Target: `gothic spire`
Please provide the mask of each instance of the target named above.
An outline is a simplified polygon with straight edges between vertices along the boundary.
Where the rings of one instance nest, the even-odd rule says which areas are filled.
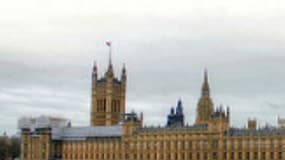
[[[176,112],[177,115],[183,115],[183,112],[182,101],[180,98],[177,103]]]
[[[207,69],[205,69],[204,72],[204,80],[202,88],[202,96],[210,96],[210,90],[208,82],[208,76]]]
[[[126,74],[126,66],[124,62],[123,65],[121,77],[122,80],[126,80],[127,75]]]
[[[92,74],[94,79],[97,79],[98,73],[97,65],[96,61],[94,61],[93,68],[93,74]]]

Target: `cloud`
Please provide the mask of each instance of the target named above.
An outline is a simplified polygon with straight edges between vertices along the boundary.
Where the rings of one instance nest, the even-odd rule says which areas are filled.
[[[29,115],[33,116],[43,114],[57,115],[72,119],[75,125],[89,125],[91,67],[94,60],[98,63],[100,75],[106,70],[108,53],[104,41],[110,38],[113,42],[113,60],[117,77],[122,69],[122,63],[126,62],[128,75],[127,110],[135,110],[139,112],[144,112],[146,125],[164,125],[170,108],[175,105],[177,100],[181,97],[183,101],[186,121],[191,124],[195,119],[197,102],[199,98],[204,67],[208,68],[212,96],[216,106],[220,104],[231,105],[232,125],[241,126],[245,124],[248,117],[256,117],[261,124],[268,122],[275,124],[277,115],[283,116],[284,92],[285,88],[283,84],[285,78],[283,71],[285,58],[284,53],[284,25],[285,5],[283,1],[268,2],[264,0],[242,1],[223,0],[219,1],[170,1],[166,0],[150,1],[134,1],[126,0],[113,2],[109,1],[65,1],[42,1],[30,0],[24,1],[14,0],[0,4],[0,83],[1,87],[0,96],[1,117],[3,120],[0,124],[0,132],[8,129],[11,134],[16,131],[16,120],[23,115]]]

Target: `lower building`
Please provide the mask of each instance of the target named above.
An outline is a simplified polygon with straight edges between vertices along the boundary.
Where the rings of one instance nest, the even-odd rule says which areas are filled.
[[[143,127],[143,115],[138,116],[136,113],[120,114],[120,123],[116,125],[95,126],[87,127],[71,127],[69,120],[47,117],[41,117],[34,119],[29,119],[25,118],[19,120],[19,127],[21,130],[21,160],[285,160],[285,128],[274,128],[266,127],[256,129],[256,120],[249,120],[247,128],[234,128],[230,127],[230,112],[228,106],[225,110],[223,106],[215,107],[211,99],[207,73],[205,71],[205,75],[201,97],[198,103],[196,120],[193,125],[184,125],[184,117],[181,100],[179,101],[175,113],[173,108],[168,116],[166,125],[162,127]]]
[[[278,117],[278,127],[283,128],[285,128],[285,118],[282,118]]]

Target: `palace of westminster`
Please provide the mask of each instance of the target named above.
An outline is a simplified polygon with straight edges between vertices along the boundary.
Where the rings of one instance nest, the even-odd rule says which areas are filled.
[[[125,65],[122,70],[121,77],[117,78],[114,74],[112,63],[110,59],[108,68],[103,77],[98,77],[98,71],[96,63],[92,70],[91,116],[90,123],[91,126],[81,127],[72,127],[70,121],[65,119],[52,117],[42,116],[35,118],[23,118],[19,119],[18,125],[21,132],[21,160],[285,160],[285,128],[279,127],[269,127],[257,128],[256,120],[248,120],[248,124],[247,128],[234,128],[230,127],[230,109],[221,107],[215,108],[211,98],[207,72],[205,71],[201,92],[201,96],[197,105],[197,116],[194,124],[190,125],[185,125],[182,101],[179,100],[176,108],[171,108],[165,126],[161,127],[147,127],[143,126],[143,114],[138,115],[134,112],[130,113],[125,113],[127,77]]]

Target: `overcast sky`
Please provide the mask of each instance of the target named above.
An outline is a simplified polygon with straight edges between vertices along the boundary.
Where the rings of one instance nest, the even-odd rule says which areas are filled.
[[[162,0],[121,0],[117,1],[99,0],[50,0],[46,1],[38,0],[12,0],[0,3],[0,113],[0,134],[7,130],[10,135],[16,133],[17,119],[23,116],[31,116],[48,115],[69,118],[75,126],[89,126],[91,70],[94,59],[98,63],[100,76],[106,71],[108,59],[108,49],[104,43],[107,39],[113,41],[113,59],[116,75],[119,76],[123,63],[126,63],[128,76],[127,99],[127,111],[133,110],[144,113],[145,125],[165,125],[167,115],[171,106],[175,106],[179,98],[183,99],[184,110],[187,123],[192,124],[195,119],[197,103],[200,96],[204,68],[208,68],[211,93],[215,106],[222,104],[231,106],[231,126],[245,127],[248,118],[256,118],[260,127],[268,123],[277,126],[277,115],[285,117],[285,20],[285,2],[281,0],[270,1],[266,0],[199,0],[172,1]]]

